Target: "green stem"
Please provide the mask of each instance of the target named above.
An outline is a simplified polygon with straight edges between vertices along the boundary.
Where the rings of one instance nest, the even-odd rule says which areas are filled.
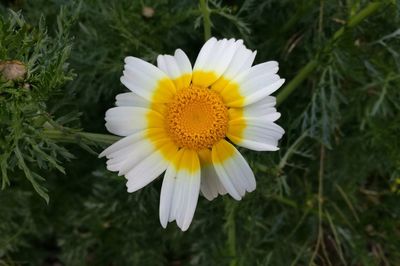
[[[109,145],[119,140],[121,138],[120,137],[112,135],[83,132],[71,132],[59,130],[51,129],[45,129],[43,132],[47,137],[56,141],[61,142],[76,143],[84,140],[88,140],[90,142],[87,144],[102,145]]]
[[[200,0],[200,8],[201,12],[203,15],[203,19],[204,35],[205,41],[206,41],[211,38],[211,24],[210,15],[210,11],[208,7],[208,1],[206,0]]]
[[[227,245],[228,253],[230,258],[230,262],[229,265],[232,266],[237,266],[236,242],[236,233],[235,212],[235,206],[233,202],[226,200],[225,203],[226,219],[227,241]]]
[[[363,21],[366,18],[375,12],[381,7],[385,5],[385,1],[380,1],[382,2],[372,2],[358,13],[350,18],[348,23],[337,31],[335,33],[332,39],[335,40],[341,37],[344,33],[347,27],[348,28],[353,28]]]
[[[298,73],[280,92],[277,96],[277,105],[279,106],[296,88],[314,71],[318,65],[318,61],[313,59],[313,60],[309,61]]]
[[[320,249],[321,245],[324,253],[325,248],[323,240],[323,235],[324,235],[322,223],[323,209],[323,185],[324,167],[325,153],[325,149],[323,145],[321,145],[320,152],[320,166],[318,176],[318,232],[316,245],[312,254],[309,265],[313,265],[316,257]]]
[[[304,15],[305,14],[314,7],[314,5],[317,0],[310,0],[312,1],[308,1],[302,8],[298,8],[293,16],[292,15],[289,19],[282,27],[279,31],[279,34],[285,33],[285,32],[289,31],[292,27],[296,25],[299,19],[303,17]]]
[[[321,50],[320,52],[329,51],[334,45],[338,39],[340,39],[347,29],[353,28],[359,24],[364,20],[386,4],[389,1],[383,1],[379,2],[375,2],[369,3],[366,7],[356,14],[350,18],[347,24],[339,29],[335,33],[331,38]],[[277,105],[279,105],[317,68],[320,53],[317,53],[317,56],[309,61],[298,73],[280,92],[277,96]]]

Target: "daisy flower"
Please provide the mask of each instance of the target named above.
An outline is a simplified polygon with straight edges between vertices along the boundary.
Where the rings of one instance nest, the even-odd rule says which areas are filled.
[[[281,116],[274,107],[277,99],[269,95],[280,87],[284,82],[277,74],[279,63],[272,61],[252,66],[256,53],[246,48],[241,40],[229,39],[218,40],[212,37],[202,47],[193,68],[186,54],[178,48],[173,55],[159,55],[157,59],[157,67],[136,57],[126,57],[123,75],[120,80],[131,92],[116,95],[116,107],[109,109],[105,114],[106,128],[112,133],[124,137],[99,154],[107,157],[107,169],[127,177],[127,192],[135,192],[153,181],[165,171],[161,190],[159,212],[161,225],[165,228],[168,222],[175,221],[182,231],[187,230],[193,218],[200,192],[208,201],[226,192],[238,201],[247,193],[253,191],[256,187],[255,177],[247,162],[232,143],[256,151],[278,151],[278,141],[284,133],[283,129],[274,122]]]

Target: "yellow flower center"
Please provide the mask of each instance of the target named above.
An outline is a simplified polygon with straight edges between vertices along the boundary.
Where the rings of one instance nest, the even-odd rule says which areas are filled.
[[[172,101],[167,105],[166,116],[166,129],[168,134],[179,147],[183,147],[195,150],[200,150],[206,148],[210,148],[217,142],[226,136],[228,125],[228,111],[222,100],[221,96],[216,92],[206,88],[192,86],[178,92]]]

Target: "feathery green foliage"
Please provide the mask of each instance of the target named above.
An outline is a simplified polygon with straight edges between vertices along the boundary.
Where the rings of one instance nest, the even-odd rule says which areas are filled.
[[[74,22],[61,14],[57,19],[58,28],[54,38],[47,34],[44,17],[40,17],[38,25],[34,27],[25,22],[21,14],[10,11],[8,16],[0,21],[0,53],[1,63],[4,69],[0,86],[0,118],[1,148],[2,152],[0,162],[2,173],[2,185],[3,189],[12,182],[19,182],[19,180],[10,180],[9,174],[18,175],[18,171],[22,171],[38,194],[48,201],[46,190],[41,184],[44,179],[39,170],[47,171],[53,167],[64,173],[64,169],[60,164],[60,157],[70,159],[74,156],[64,148],[42,134],[44,127],[49,126],[61,126],[76,119],[76,113],[73,109],[68,112],[58,112],[59,117],[55,118],[54,115],[60,106],[58,99],[61,95],[60,87],[73,78],[72,72],[68,70],[67,60],[71,49],[71,39],[68,34],[69,29]],[[6,77],[6,70],[19,72],[20,77]]]

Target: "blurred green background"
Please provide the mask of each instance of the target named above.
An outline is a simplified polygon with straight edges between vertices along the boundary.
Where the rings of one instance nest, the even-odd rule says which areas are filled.
[[[400,88],[400,1],[332,0],[242,0],[238,1],[118,0],[113,1],[91,0],[78,1],[56,0],[2,0],[0,6],[0,164],[1,168],[0,213],[0,265],[274,265],[400,265]],[[209,13],[212,24],[212,36],[243,39],[247,47],[258,51],[256,63],[277,59],[280,64],[280,76],[286,78],[286,84],[277,92],[281,117],[278,122],[286,131],[277,153],[241,150],[256,174],[257,189],[238,202],[226,195],[210,202],[201,196],[191,227],[183,234],[175,224],[169,224],[165,231],[159,224],[158,207],[161,179],[133,194],[126,193],[125,179],[107,171],[104,159],[97,159],[97,153],[114,140],[110,137],[99,138],[82,132],[107,133],[104,126],[104,112],[113,105],[115,95],[127,90],[119,82],[125,56],[132,55],[154,63],[158,54],[172,53],[177,48],[184,49],[193,63],[204,41],[203,17]],[[7,77],[5,69],[11,66],[18,70],[16,77]],[[202,9],[200,4],[206,4],[208,9]]]

